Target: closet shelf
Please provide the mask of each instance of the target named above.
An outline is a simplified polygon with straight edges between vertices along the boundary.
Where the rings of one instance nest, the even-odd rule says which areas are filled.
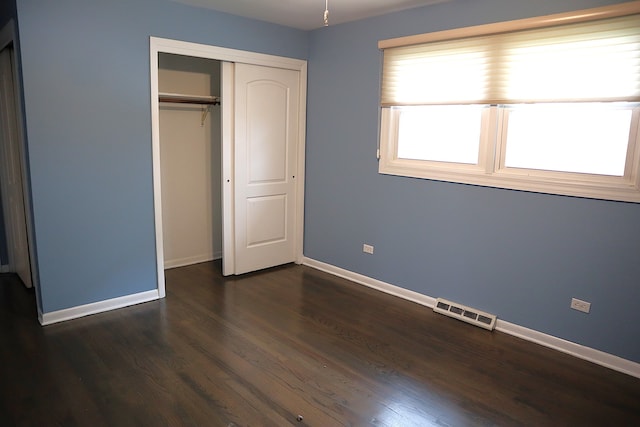
[[[205,105],[220,105],[220,97],[216,96],[208,96],[188,95],[173,93],[167,93],[159,92],[159,102],[172,103],[192,104]]]

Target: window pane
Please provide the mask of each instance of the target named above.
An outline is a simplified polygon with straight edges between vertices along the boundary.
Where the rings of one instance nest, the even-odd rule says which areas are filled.
[[[629,139],[632,112],[631,106],[622,104],[538,104],[532,105],[514,106],[508,113],[508,122],[505,167],[619,176],[623,176]]]
[[[416,106],[399,108],[398,158],[473,164],[477,164],[478,160],[481,129],[482,106]]]

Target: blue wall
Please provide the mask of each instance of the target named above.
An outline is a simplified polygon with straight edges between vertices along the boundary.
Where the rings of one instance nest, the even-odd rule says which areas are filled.
[[[546,14],[601,5],[607,1],[569,0],[534,2],[527,0],[456,0],[419,9],[321,29],[308,33],[161,0],[115,0],[109,2],[18,0],[18,11],[29,156],[42,311],[49,312],[156,288],[153,209],[148,39],[149,35],[299,58],[309,58],[305,247],[306,256],[431,296],[441,296],[497,314],[504,320],[640,362],[640,315],[635,306],[639,299],[640,205],[528,193],[381,175],[377,174],[378,100],[381,55],[376,46],[379,39]],[[571,296],[592,302],[592,312],[587,315],[568,309]],[[361,253],[363,242],[375,245],[374,256]]]
[[[91,2],[80,0],[21,0],[17,2],[34,218],[42,309],[45,313],[157,288],[152,179],[149,60],[149,35],[305,59],[307,55],[308,33],[187,6],[166,0],[122,0]]]
[[[376,43],[381,39],[548,14],[603,5],[606,1],[455,0],[445,3],[313,31],[310,37],[306,185],[305,256],[433,297],[442,297],[494,313],[504,320],[639,362],[640,358],[640,262],[640,205],[495,189],[378,174],[375,155],[378,136],[378,102],[381,56]],[[592,302],[591,313],[587,315],[568,308],[572,296]],[[375,245],[375,255],[362,254],[362,243]]]

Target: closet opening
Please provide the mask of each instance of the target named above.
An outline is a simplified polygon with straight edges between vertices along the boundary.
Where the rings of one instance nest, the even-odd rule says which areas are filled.
[[[162,213],[162,226],[164,262],[164,269],[221,259],[223,255],[222,224],[222,190],[221,171],[222,167],[221,152],[222,143],[220,98],[221,94],[221,61],[161,52],[158,57],[159,133]]]
[[[150,70],[154,211],[156,239],[156,260],[159,298],[165,298],[165,269],[222,258],[222,272],[224,276],[241,274],[291,262],[302,263],[304,203],[304,142],[305,138],[307,63],[303,60],[154,37],[150,37]]]

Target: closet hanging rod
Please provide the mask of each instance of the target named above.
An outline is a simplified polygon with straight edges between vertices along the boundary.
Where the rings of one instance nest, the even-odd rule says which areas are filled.
[[[159,95],[159,102],[172,103],[192,104],[205,105],[220,105],[220,97],[216,96],[209,96],[187,95],[172,93],[164,93],[160,92]]]

